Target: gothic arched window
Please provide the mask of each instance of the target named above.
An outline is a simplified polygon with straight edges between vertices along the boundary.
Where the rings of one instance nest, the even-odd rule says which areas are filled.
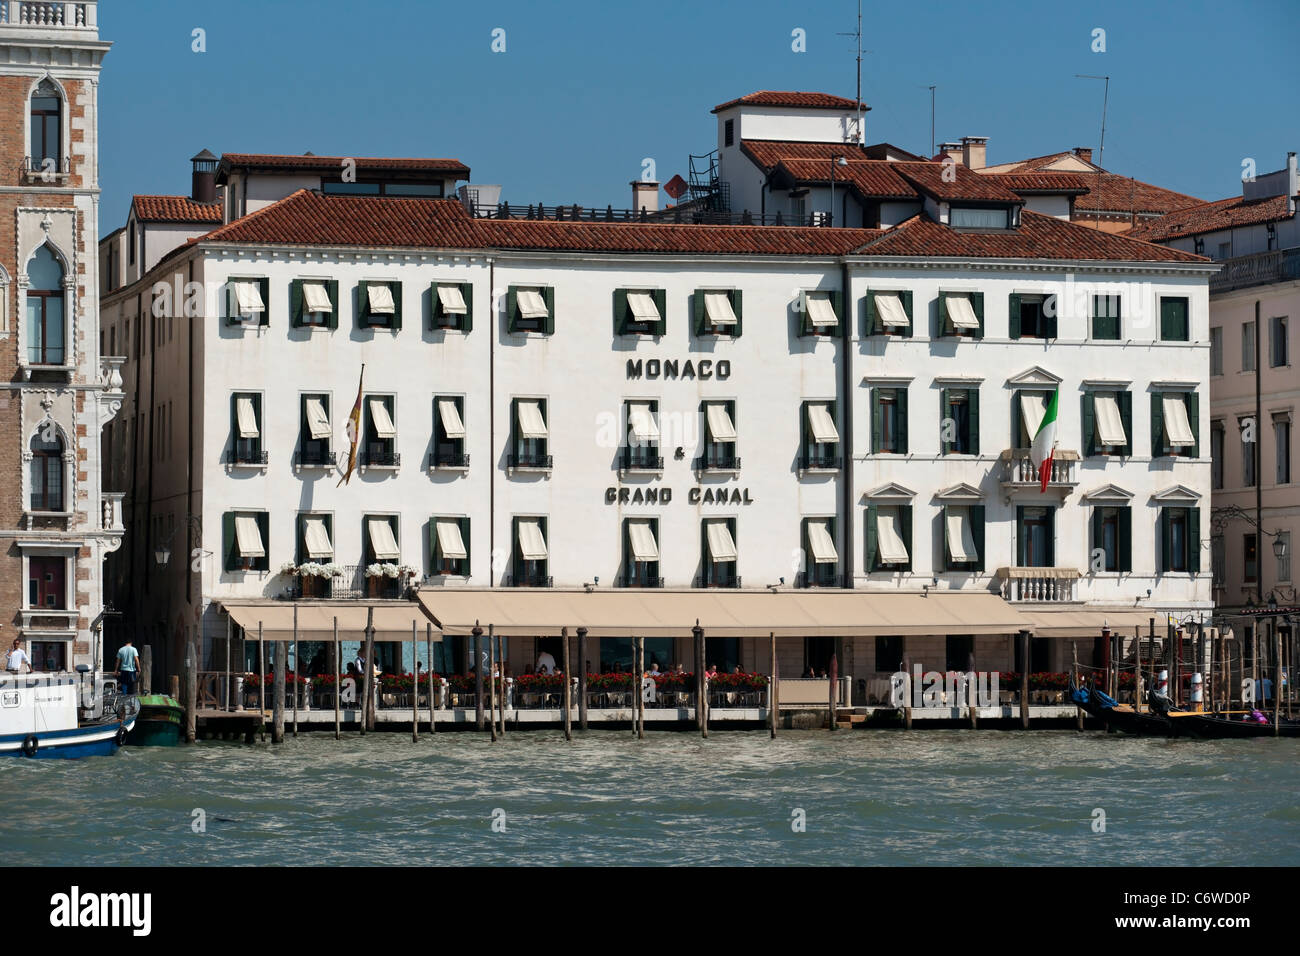
[[[33,170],[48,168],[56,172],[61,170],[62,147],[61,140],[61,114],[62,100],[57,87],[47,78],[41,82],[31,96],[30,118],[31,156],[31,166]],[[47,164],[47,160],[52,162],[52,167]]]
[[[31,441],[32,456],[30,470],[30,510],[38,512],[64,512],[64,445],[58,434],[45,442],[39,432]]]
[[[27,314],[27,343],[29,364],[64,365],[65,322],[64,311],[64,268],[48,245],[41,245],[28,265]]]

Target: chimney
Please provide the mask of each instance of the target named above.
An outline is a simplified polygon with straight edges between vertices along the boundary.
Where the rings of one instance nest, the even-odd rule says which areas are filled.
[[[209,151],[205,149],[191,159],[192,167],[192,188],[191,197],[196,203],[210,204],[216,202],[215,176],[219,159]]]
[[[656,181],[635,180],[630,183],[632,187],[633,211],[639,213],[643,209],[650,214],[659,211],[659,188],[660,184]]]
[[[945,142],[938,145],[938,154],[946,157],[956,163],[963,163],[964,159],[963,154],[963,148],[962,144],[951,142]]]
[[[1091,147],[1086,147],[1080,146],[1073,148],[1072,152],[1075,156],[1085,162],[1090,163],[1092,162],[1092,151]]]
[[[978,136],[964,136],[961,141],[962,161],[964,165],[973,170],[983,169],[986,165],[986,153],[988,137]]]
[[[1288,151],[1287,158],[1287,210],[1289,216],[1294,216],[1296,212],[1296,197],[1300,189],[1300,180],[1298,180],[1297,161],[1297,153]]]

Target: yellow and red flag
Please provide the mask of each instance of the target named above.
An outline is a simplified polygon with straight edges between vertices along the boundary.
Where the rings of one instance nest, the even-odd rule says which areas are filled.
[[[364,363],[361,368],[358,391],[355,403],[346,423],[346,428],[349,444],[347,468],[338,484],[350,483],[350,478],[355,468],[360,431],[360,427],[363,393],[364,369]]]

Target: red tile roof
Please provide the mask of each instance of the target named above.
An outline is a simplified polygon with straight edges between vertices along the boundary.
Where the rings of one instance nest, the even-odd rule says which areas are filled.
[[[743,105],[836,110],[856,110],[859,104],[856,100],[825,93],[796,91],[764,91],[754,92],[718,105],[711,112],[716,113],[734,106]],[[871,109],[863,102],[861,106],[865,110]]]
[[[921,216],[908,220],[856,251],[861,255],[954,258],[979,258],[1101,260],[1151,262],[1208,262],[1204,257],[1104,232],[1024,210],[1019,229],[981,232],[956,231]]]
[[[750,157],[765,172],[769,172],[784,159],[800,159],[829,161],[837,156],[844,155],[851,159],[870,159],[865,150],[857,144],[838,142],[808,142],[742,139],[740,145],[741,151]]]
[[[1136,214],[1161,214],[1202,204],[1203,200],[1117,174],[1104,172],[1097,175],[1080,174],[1089,187],[1089,193],[1076,202],[1076,212],[1114,212]]]
[[[459,178],[468,178],[471,170],[457,159],[445,158],[340,157],[305,155],[223,153],[218,169],[217,179],[220,183],[233,167],[282,170],[340,171],[347,160],[354,162],[358,172],[381,171],[432,172],[442,174],[454,174]]]
[[[1171,212],[1162,217],[1139,224],[1129,232],[1129,236],[1152,242],[1197,235],[1240,226],[1255,225],[1289,219],[1286,196],[1280,195],[1259,200],[1245,201],[1239,196],[1211,202]]]
[[[137,219],[143,222],[173,222],[218,223],[222,222],[222,211],[220,203],[206,204],[199,203],[185,196],[145,195],[135,195],[131,201]]]
[[[845,166],[835,168],[835,180],[837,184],[852,188],[865,197],[919,200],[919,193],[897,170],[898,163],[886,161],[851,161]],[[831,176],[831,159],[782,159],[773,169],[779,175],[782,171],[793,181],[801,183],[829,183]]]
[[[991,174],[987,174],[1018,194],[1044,193],[1065,194],[1081,194],[1090,191],[1087,183],[1088,177],[1084,174],[1060,172],[1040,172],[1032,171]]]
[[[1021,198],[995,178],[982,176],[959,163],[947,164],[924,161],[920,162],[895,162],[891,164],[904,177],[918,189],[940,200],[965,200],[1019,202]]]

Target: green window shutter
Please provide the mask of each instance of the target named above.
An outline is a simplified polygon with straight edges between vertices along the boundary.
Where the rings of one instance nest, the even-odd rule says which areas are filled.
[[[711,564],[709,554],[707,540],[707,521],[700,521],[700,554],[701,584],[705,586],[709,585]]]
[[[549,286],[543,289],[544,300],[547,311],[543,329],[544,334],[549,335],[554,334],[555,328],[555,317],[554,288]]]
[[[1048,535],[1047,539],[1048,551],[1048,566],[1055,566],[1055,544],[1056,516],[1057,512],[1055,508],[1048,508]]]
[[[872,433],[871,438],[871,454],[878,454],[881,450],[881,437],[883,430],[883,411],[879,396],[880,388],[873,387],[870,391]]]
[[[967,392],[968,420],[969,432],[969,453],[975,455],[980,454],[979,388],[969,388]]]
[[[517,288],[514,286],[509,286],[507,294],[506,307],[507,331],[511,333],[516,332],[517,308]]]
[[[799,304],[798,308],[799,330],[798,335],[802,337],[813,334],[807,306],[807,292],[800,292]]]
[[[459,288],[466,307],[466,311],[462,318],[461,329],[465,332],[470,332],[473,328],[473,283],[466,282],[459,284]]]
[[[938,298],[937,326],[937,332],[938,336],[944,336],[953,334],[949,319],[947,304],[947,294],[941,293]]]
[[[876,570],[877,534],[878,506],[874,504],[869,504],[866,510],[866,525],[864,531],[866,571],[871,572]]]
[[[269,326],[269,317],[271,305],[271,301],[269,293],[269,278],[264,277],[258,280],[262,300],[264,307],[259,319],[259,326]]]
[[[302,280],[296,279],[290,282],[290,327],[297,328],[303,326],[303,299]]]
[[[897,441],[896,454],[908,454],[908,388],[899,388],[895,390],[897,425],[896,429]]]
[[[1199,421],[1199,396],[1196,391],[1186,393],[1186,405],[1189,424],[1195,439],[1191,452],[1192,457],[1199,458],[1199,438],[1200,434]]]
[[[394,303],[394,311],[391,328],[395,331],[402,329],[402,292],[403,284],[399,281],[395,281],[388,284],[392,292]]]
[[[334,330],[338,328],[339,296],[338,280],[330,280],[326,283],[331,307],[331,312],[327,318],[326,325],[328,329]]]
[[[908,319],[908,325],[902,334],[902,337],[912,337],[914,332],[915,320],[913,310],[913,293],[910,291],[901,292],[901,298],[905,313]]]
[[[1131,456],[1133,443],[1132,400],[1132,396],[1129,391],[1125,390],[1118,393],[1118,405],[1127,442],[1121,448],[1120,453],[1125,456]]]
[[[843,307],[843,292],[840,290],[832,290],[829,297],[833,309],[837,318],[837,324],[832,331],[837,334],[841,332],[845,318]]]
[[[301,512],[296,516],[295,523],[295,563],[300,564],[304,563],[306,557],[305,538],[305,517]]]
[[[460,531],[465,550],[465,557],[462,561],[461,569],[465,577],[470,576],[472,567],[471,560],[472,556],[470,530],[470,518],[467,516],[459,519],[458,523],[460,527]]]
[[[1024,506],[1016,506],[1017,559],[1017,566],[1022,567],[1026,566],[1027,543],[1026,539],[1025,516],[1025,510]]]
[[[430,574],[437,570],[438,556],[437,523],[437,516],[431,516],[428,522],[427,529],[427,538],[429,558],[429,569]],[[436,300],[436,290],[434,294]]]
[[[1009,338],[1016,340],[1021,337],[1021,316],[1020,312],[1021,304],[1021,295],[1012,293],[1009,297],[1008,317],[1009,315]]]
[[[938,519],[942,526],[942,535],[941,552],[934,563],[939,570],[954,570],[953,563],[950,556],[950,537],[948,529],[948,521],[950,506],[944,504],[940,509]]]
[[[370,320],[368,290],[369,282],[365,281],[359,281],[356,288],[356,305],[355,312],[357,328],[364,328],[368,326]]]
[[[1187,508],[1187,525],[1186,544],[1188,551],[1186,564],[1190,573],[1195,574],[1200,573],[1200,508]]]
[[[976,547],[978,563],[977,570],[984,571],[985,539],[985,507],[981,505],[974,505],[969,507],[969,512],[973,537]]]
[[[801,452],[809,446],[810,434],[808,426],[808,409],[809,403],[805,401],[800,403],[799,412],[800,434],[800,446]]]
[[[254,566],[256,570],[264,571],[269,570],[269,566],[271,551],[271,543],[269,537],[269,513],[262,512],[257,515],[257,522],[262,541],[264,553],[262,557],[257,559]]]
[[[912,505],[898,505],[900,531],[904,546],[908,554],[908,560],[902,569],[909,572],[913,569],[914,557],[912,543]]]
[[[232,393],[230,401],[230,424],[231,446],[232,453],[236,449],[239,438],[239,434],[237,413],[238,393]]]
[[[257,440],[257,445],[260,450],[264,445],[266,431],[264,417],[262,413],[262,398],[260,394],[255,393],[251,395],[253,408],[259,434]]]
[[[1093,507],[1090,521],[1091,529],[1091,536],[1089,560],[1089,565],[1091,569],[1091,552],[1103,547],[1103,508],[1099,505]],[[1105,570],[1103,559],[1103,570]]]
[[[1095,432],[1095,393],[1088,391],[1081,396],[1081,434],[1084,457],[1091,457],[1097,455],[1097,446]]]
[[[1021,442],[1021,435],[1023,427],[1021,412],[1021,390],[1012,392],[1011,421],[1011,436],[1010,447],[1014,449],[1022,447]]]
[[[1151,398],[1151,412],[1150,416],[1151,430],[1151,454],[1153,458],[1166,454],[1163,429],[1162,394],[1158,392],[1153,392]]]
[[[692,295],[693,330],[697,337],[703,336],[706,318],[706,312],[704,303],[705,289],[696,289]],[[615,322],[617,327],[617,300],[615,310]]]
[[[1169,515],[1169,508],[1162,508],[1159,517],[1158,530],[1160,541],[1160,571],[1165,573],[1169,570],[1171,562],[1171,541]]]
[[[308,395],[300,395],[300,435],[299,439],[300,443],[304,442],[310,439],[310,434],[307,422],[306,410],[306,406]]]
[[[741,336],[743,319],[743,295],[742,290],[737,289],[731,292],[733,311],[737,320],[732,332],[732,337],[737,338]]]
[[[874,292],[868,291],[865,297],[865,335],[874,335],[881,334],[883,331],[876,308]]]
[[[975,292],[970,295],[973,310],[979,323],[979,327],[975,332],[972,337],[978,339],[983,339],[985,332],[984,301],[984,294],[981,292]]]
[[[618,336],[626,335],[626,329],[628,312],[627,289],[615,289],[613,293],[613,335]]]
[[[514,516],[511,520],[510,552],[512,556],[512,576],[515,579],[511,582],[517,586],[522,568],[522,559],[518,539],[519,518]]]
[[[655,334],[662,336],[666,334],[667,328],[666,294],[666,290],[659,289],[654,291],[654,300],[660,316],[659,321],[656,323]]]
[[[233,512],[227,512],[222,515],[222,535],[224,563],[224,570],[228,572],[234,570],[237,556],[236,549],[235,516]]]
[[[955,419],[953,415],[949,397],[949,391],[946,387],[940,390],[941,399],[940,412],[940,425],[941,453],[945,455],[952,453],[952,442],[945,437],[947,433],[947,423],[950,419],[955,423]]]
[[[1132,568],[1132,508],[1128,506],[1118,507],[1118,566],[1120,572],[1131,572]]]
[[[1058,321],[1060,309],[1060,300],[1054,293],[1044,297],[1043,308],[1043,321],[1044,337],[1054,339],[1058,337]],[[1051,302],[1051,315],[1047,314],[1048,302]]]

